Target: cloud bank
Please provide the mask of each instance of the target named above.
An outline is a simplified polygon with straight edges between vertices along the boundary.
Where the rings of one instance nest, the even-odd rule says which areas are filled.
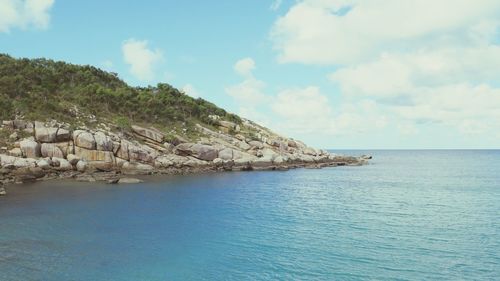
[[[148,41],[144,40],[129,39],[122,44],[122,51],[124,60],[130,67],[130,71],[133,76],[137,79],[141,81],[148,82],[154,80],[155,76],[154,68],[159,62],[163,61],[163,56],[162,52],[158,49],[153,50],[149,48],[149,44]]]
[[[443,0],[439,1],[397,0],[301,0],[294,5],[274,23],[270,35],[280,63],[331,66],[332,70],[326,77],[341,90],[341,100],[334,105],[328,102],[329,111],[318,105],[314,107],[330,116],[327,126],[323,126],[322,130],[330,130],[333,135],[347,124],[354,131],[368,129],[362,124],[371,124],[375,116],[361,109],[367,104],[383,118],[376,122],[381,128],[390,125],[402,134],[409,135],[418,134],[421,126],[443,125],[462,134],[481,134],[500,129],[500,124],[494,120],[500,120],[500,85],[496,77],[500,77],[500,2],[492,0],[465,1]],[[293,112],[294,105],[289,105],[289,109],[281,108],[280,112]],[[292,120],[292,116],[283,116],[287,120]],[[309,126],[317,126],[317,122],[311,122]]]
[[[54,0],[0,0],[0,32],[9,32],[13,28],[18,28],[25,29],[31,27],[41,29],[45,29],[49,26],[50,20],[50,11],[54,3]]]

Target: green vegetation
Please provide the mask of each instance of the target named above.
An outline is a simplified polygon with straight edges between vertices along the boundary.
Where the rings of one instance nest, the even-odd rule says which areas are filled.
[[[92,66],[81,66],[44,59],[16,59],[9,56],[0,54],[0,120],[10,120],[20,115],[27,120],[38,120],[42,121],[54,119],[72,124],[78,123],[77,117],[86,116],[95,116],[96,123],[105,122],[114,123],[122,130],[127,130],[132,123],[154,125],[165,131],[175,128],[191,128],[196,123],[211,125],[209,115],[219,115],[225,120],[241,123],[241,119],[237,116],[229,113],[209,102],[200,98],[194,99],[186,95],[170,85],[161,83],[154,87],[131,87],[121,80],[115,74],[104,71]],[[79,118],[80,122],[87,123],[89,118]]]

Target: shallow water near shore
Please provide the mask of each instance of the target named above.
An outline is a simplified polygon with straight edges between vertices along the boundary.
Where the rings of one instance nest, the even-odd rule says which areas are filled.
[[[0,280],[315,280],[412,280],[435,279],[460,280],[494,280],[500,276],[500,151],[451,151],[365,151],[341,152],[348,154],[372,154],[374,158],[369,166],[292,170],[284,172],[236,172],[147,178],[147,182],[134,185],[113,185],[64,181],[60,182],[47,182],[8,187],[9,195],[0,199]]]

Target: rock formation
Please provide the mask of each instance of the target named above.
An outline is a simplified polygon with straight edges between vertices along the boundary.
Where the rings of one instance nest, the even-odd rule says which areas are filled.
[[[242,125],[227,121],[217,120],[219,131],[197,124],[196,129],[199,134],[197,140],[177,135],[170,136],[153,127],[145,128],[133,124],[129,133],[116,132],[109,130],[82,128],[72,130],[66,125],[55,122],[46,123],[21,120],[2,121],[2,129],[16,135],[16,140],[21,133],[28,136],[19,141],[13,141],[13,148],[6,153],[0,154],[0,184],[45,178],[66,177],[94,181],[97,176],[116,184],[121,174],[182,173],[204,171],[256,170],[272,169],[279,170],[301,167],[312,167],[319,168],[328,166],[359,165],[367,163],[368,156],[357,158],[336,155],[309,147],[299,141],[280,136],[248,120],[243,120]],[[129,179],[120,182],[130,182]]]

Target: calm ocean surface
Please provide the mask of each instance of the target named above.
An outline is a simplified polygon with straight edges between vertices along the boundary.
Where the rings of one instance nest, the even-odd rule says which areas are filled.
[[[500,280],[500,151],[355,151],[356,155],[370,153],[375,157],[370,166],[329,168],[318,170],[301,169],[284,172],[239,172],[204,175],[151,178],[148,183],[124,186],[60,182],[42,183],[9,188],[9,196],[0,198],[0,280],[295,280]]]

